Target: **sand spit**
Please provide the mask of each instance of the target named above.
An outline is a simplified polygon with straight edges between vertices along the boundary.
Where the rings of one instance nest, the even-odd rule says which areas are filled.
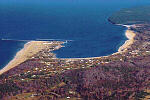
[[[18,52],[17,53],[13,60],[10,61],[4,68],[0,70],[0,74],[1,74],[20,64],[28,59],[32,58],[32,56],[36,54],[40,51],[41,51],[46,48],[48,47],[46,46],[52,45],[52,44],[45,41],[33,41],[29,42],[25,44],[23,49],[22,49]]]

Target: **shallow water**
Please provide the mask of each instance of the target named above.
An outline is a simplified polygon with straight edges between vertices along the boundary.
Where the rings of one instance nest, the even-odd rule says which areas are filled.
[[[119,9],[143,5],[149,5],[150,1],[148,0],[90,0],[0,0],[0,38],[7,39],[17,39],[21,40],[26,39],[30,40],[33,39],[55,39],[74,40],[67,43],[64,48],[62,48],[53,52],[57,54],[57,57],[62,58],[92,57],[99,56],[103,56],[111,54],[117,51],[120,45],[122,45],[126,38],[124,35],[125,27],[113,25],[106,20],[113,13],[119,10]],[[0,41],[0,67],[2,67],[6,64],[13,58],[17,51],[22,48],[25,42],[13,41]]]

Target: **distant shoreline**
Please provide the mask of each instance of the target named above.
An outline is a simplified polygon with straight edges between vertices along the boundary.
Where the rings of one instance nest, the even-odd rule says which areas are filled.
[[[46,47],[42,44],[49,42],[47,41],[48,42],[44,41],[31,41],[25,44],[23,49],[22,49],[18,52],[17,52],[15,57],[2,69],[0,71],[0,75],[15,67],[20,64],[32,57],[32,56],[40,51]],[[118,52],[116,52],[112,54],[110,54],[113,55],[118,54],[126,51],[126,49],[132,45],[134,41],[134,38],[136,35],[134,31],[130,30],[130,26],[128,25],[121,25],[126,27],[128,28],[125,33],[125,36],[128,38],[123,45],[119,47]],[[107,56],[94,57],[80,58],[60,58],[58,59],[75,60],[91,59],[97,59],[103,57],[107,57],[111,56],[109,55]],[[59,46],[57,49],[61,48],[63,46]],[[40,46],[40,48],[36,47],[39,46]]]

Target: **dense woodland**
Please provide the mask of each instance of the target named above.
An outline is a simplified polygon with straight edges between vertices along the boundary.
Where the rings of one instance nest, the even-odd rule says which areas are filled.
[[[144,6],[142,7],[128,8],[123,9],[115,13],[110,17],[109,16],[109,21],[110,21],[115,24],[124,24],[128,25],[131,24],[129,25],[134,24],[138,24],[149,23],[150,21],[150,13],[149,15],[150,10],[150,6]]]

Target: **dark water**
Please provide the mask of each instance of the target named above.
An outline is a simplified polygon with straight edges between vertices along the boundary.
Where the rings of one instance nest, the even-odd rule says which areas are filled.
[[[143,5],[150,5],[150,0],[0,0],[0,38],[7,39],[31,40],[32,39],[53,39],[74,40],[65,44],[65,48],[61,48],[61,49],[53,52],[57,54],[57,57],[61,58],[65,58],[72,57],[70,58],[83,57],[88,57],[103,56],[111,54],[117,51],[118,47],[127,39],[124,35],[125,27],[117,26],[113,25],[106,20],[113,13],[119,10],[119,9]],[[9,41],[0,41],[0,66],[1,68],[5,65],[15,56],[16,52],[22,48],[25,42]]]

